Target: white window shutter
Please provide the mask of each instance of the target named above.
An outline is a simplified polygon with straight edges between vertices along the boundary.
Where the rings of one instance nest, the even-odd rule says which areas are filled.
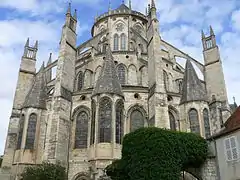
[[[227,161],[231,161],[232,159],[232,152],[230,143],[230,139],[229,138],[225,139],[224,143],[225,141],[225,152],[227,160]]]

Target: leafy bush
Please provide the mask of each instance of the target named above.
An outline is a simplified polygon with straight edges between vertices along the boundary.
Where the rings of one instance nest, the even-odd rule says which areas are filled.
[[[125,136],[123,142],[122,155],[122,159],[114,161],[113,163],[106,168],[107,175],[111,177],[114,180],[179,180],[180,172],[188,168],[195,168],[199,167],[203,164],[207,157],[208,151],[208,146],[206,140],[196,134],[190,133],[179,132],[152,127],[153,128],[142,128],[130,133]]]
[[[25,168],[23,173],[21,174],[22,178],[21,180],[67,180],[67,175],[65,171],[65,168],[60,165],[59,163],[55,164],[47,163],[49,162],[45,162],[42,164],[34,166],[30,166]]]

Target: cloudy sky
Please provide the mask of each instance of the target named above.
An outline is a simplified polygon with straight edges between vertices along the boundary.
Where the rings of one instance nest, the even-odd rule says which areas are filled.
[[[35,40],[39,40],[39,48],[37,62],[37,69],[43,61],[47,61],[50,52],[53,52],[54,59],[57,57],[58,45],[60,38],[61,28],[64,23],[65,13],[69,0],[0,0],[0,81],[1,85],[0,92],[0,112],[1,116],[0,123],[0,154],[3,154],[6,135],[18,73],[21,58],[27,37],[30,37],[30,43],[33,44]],[[236,101],[240,103],[240,96],[239,92],[240,84],[240,75],[239,71],[240,63],[240,1],[238,0],[156,0],[160,25],[161,37],[200,61],[203,62],[202,53],[201,32],[202,28],[207,35],[209,32],[209,25],[212,25],[216,35],[218,44],[220,48],[227,87],[229,100],[232,104],[233,95],[236,97]],[[105,12],[108,8],[108,0],[72,0],[72,6],[78,10],[78,44],[87,40],[90,36],[90,30],[94,20],[94,16]],[[147,6],[148,0],[132,0],[132,7],[144,13]],[[112,0],[112,8],[115,8],[121,4],[123,0]]]

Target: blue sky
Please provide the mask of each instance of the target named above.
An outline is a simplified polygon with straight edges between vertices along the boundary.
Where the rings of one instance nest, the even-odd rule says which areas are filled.
[[[14,93],[16,85],[21,56],[23,52],[23,47],[26,41],[27,37],[30,37],[30,43],[33,44],[35,40],[39,40],[39,49],[37,57],[37,69],[43,61],[47,62],[50,51],[55,59],[58,55],[58,45],[61,33],[61,28],[64,23],[66,9],[68,4],[68,0],[0,0],[0,28],[1,32],[0,41],[0,82],[2,86],[0,89],[0,112],[1,116],[0,125],[0,154],[3,154],[9,118],[11,110]],[[240,61],[240,0],[156,0],[160,25],[161,37],[183,51],[203,63],[201,37],[202,28],[207,35],[209,32],[209,25],[212,25],[216,35],[221,54],[227,87],[229,100],[232,104],[232,97],[235,96],[238,103],[240,103],[240,96],[239,92],[240,84],[240,72],[239,74]],[[109,2],[108,0],[72,0],[72,10],[77,9],[78,13],[78,45],[91,37],[90,32],[95,16],[107,11]],[[147,6],[148,0],[132,0],[132,8],[144,13]],[[112,9],[118,7],[122,2],[122,0],[112,0]],[[129,0],[126,0],[127,5]]]

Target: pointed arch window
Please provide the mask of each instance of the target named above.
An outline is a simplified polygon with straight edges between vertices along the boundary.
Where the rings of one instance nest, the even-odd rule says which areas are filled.
[[[163,74],[164,81],[164,85],[167,92],[169,89],[169,78],[167,72],[164,71]]]
[[[126,50],[126,36],[123,32],[123,35],[122,33],[120,37],[121,41],[121,50]]]
[[[122,64],[121,64],[117,67],[118,77],[121,85],[124,85],[126,81],[125,74],[126,74],[126,70],[124,65]]]
[[[23,131],[25,118],[24,114],[22,114],[19,122],[19,131],[18,135],[17,148],[15,149],[21,149],[21,145],[22,141]]]
[[[91,145],[95,143],[95,124],[96,120],[95,122],[96,114],[96,104],[94,100],[92,102],[92,115],[91,126],[91,130],[90,145]]]
[[[114,51],[120,50],[119,49],[119,38],[118,34],[115,34],[114,37]]]
[[[203,112],[204,125],[205,131],[205,136],[206,138],[210,137],[211,133],[210,130],[209,115],[208,110],[206,109],[204,109]]]
[[[34,147],[35,137],[36,131],[37,119],[37,115],[35,114],[31,114],[29,118],[27,131],[26,140],[25,149],[33,149]]]
[[[199,122],[198,113],[196,109],[191,109],[189,112],[188,117],[189,115],[189,119],[191,132],[195,133],[200,135],[200,127]]]
[[[98,130],[99,134],[98,139],[99,137],[98,142],[101,143],[105,142],[110,143],[111,141],[111,137],[112,115],[112,103],[110,99],[108,98],[104,98],[100,101],[99,108],[99,117]]]
[[[172,112],[169,112],[170,128],[171,130],[175,130],[176,132],[176,121],[174,115],[173,116]]]
[[[140,128],[144,127],[144,118],[142,114],[139,110],[134,110],[131,114],[130,119],[131,117],[130,122],[130,132],[132,132]]]
[[[75,148],[78,149],[87,148],[88,131],[88,115],[85,111],[81,111],[77,116],[76,121],[75,139]]]
[[[124,106],[122,101],[119,101],[116,106],[116,131],[115,140],[117,144],[121,144],[122,142],[123,135],[124,131],[124,123],[123,112]]]
[[[83,88],[83,73],[81,70],[78,75],[78,80],[77,89],[80,90]]]

